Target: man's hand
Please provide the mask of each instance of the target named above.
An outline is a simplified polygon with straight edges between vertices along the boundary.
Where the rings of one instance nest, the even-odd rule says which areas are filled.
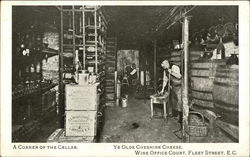
[[[171,68],[170,70],[169,68],[168,71],[171,75],[172,71]]]
[[[165,94],[164,93],[164,90],[162,90],[158,93],[161,95]]]

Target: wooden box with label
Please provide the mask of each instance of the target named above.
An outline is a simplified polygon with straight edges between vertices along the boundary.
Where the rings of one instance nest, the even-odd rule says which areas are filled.
[[[65,121],[66,127],[66,136],[95,136],[96,134],[96,128],[97,111],[65,111],[66,115]]]
[[[51,134],[47,140],[47,143],[91,143],[95,142],[95,137],[93,136],[85,136],[87,137],[81,136],[65,136],[65,129],[61,128],[60,128],[58,129],[57,129]]]
[[[96,110],[98,109],[99,99],[99,95],[97,92],[98,83],[91,85],[66,85],[65,88],[65,96],[66,106],[65,110]]]

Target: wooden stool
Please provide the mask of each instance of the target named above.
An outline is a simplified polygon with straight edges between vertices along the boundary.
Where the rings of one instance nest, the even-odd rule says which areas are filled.
[[[150,97],[150,105],[151,113],[151,117],[152,119],[154,115],[153,110],[153,105],[154,103],[163,104],[164,113],[164,117],[166,120],[167,116],[167,105],[168,101],[169,93],[167,93],[161,96],[157,95],[158,94],[152,95]]]

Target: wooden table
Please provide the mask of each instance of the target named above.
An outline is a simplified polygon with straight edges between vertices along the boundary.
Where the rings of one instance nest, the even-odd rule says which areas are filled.
[[[169,93],[165,93],[167,94],[161,95],[155,94],[150,96],[150,105],[151,113],[151,117],[152,119],[154,115],[153,110],[153,104],[155,103],[159,104],[163,104],[164,113],[164,117],[166,120],[167,116],[167,104],[169,100]]]

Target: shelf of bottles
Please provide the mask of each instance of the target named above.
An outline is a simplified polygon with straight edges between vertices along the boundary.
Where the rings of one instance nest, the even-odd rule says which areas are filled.
[[[101,102],[104,102],[104,96],[102,96],[104,92],[105,67],[106,45],[106,39],[107,21],[104,15],[103,14],[101,7],[97,6],[84,6],[83,8],[84,10],[83,31],[85,35],[85,39],[84,52],[85,56],[83,58],[83,68],[90,72],[92,72],[96,74],[97,75],[97,79],[100,83],[99,87],[101,90],[100,96]]]
[[[105,43],[107,26],[107,22],[101,10],[101,6],[60,6],[61,14],[61,51],[63,54],[63,74],[64,79],[72,79],[72,74],[79,71],[84,70],[97,75],[97,78],[99,78],[99,81],[102,80],[102,76],[106,76],[103,74],[104,70],[105,48]]]

